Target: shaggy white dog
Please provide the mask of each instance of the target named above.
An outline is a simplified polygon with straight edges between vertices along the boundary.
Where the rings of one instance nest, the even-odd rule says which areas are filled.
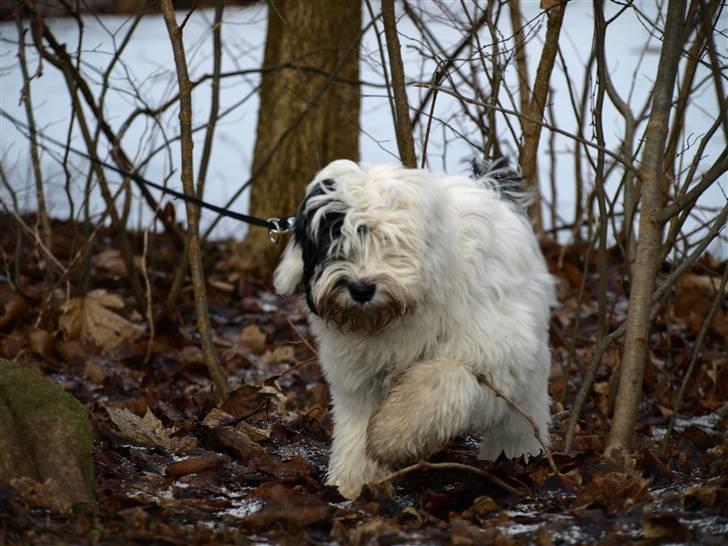
[[[344,497],[355,498],[365,483],[385,476],[392,468],[428,456],[459,434],[470,431],[482,433],[480,457],[486,459],[535,455],[542,450],[529,423],[486,386],[488,382],[533,418],[543,438],[547,438],[549,403],[547,385],[550,367],[548,340],[549,305],[554,301],[553,281],[516,191],[521,177],[502,162],[474,164],[474,177],[440,175],[395,165],[367,166],[341,159],[326,166],[310,184],[296,218],[295,232],[275,273],[275,290],[286,296],[302,284],[310,312],[310,323],[318,343],[320,361],[333,398],[334,433],[327,482],[337,486]]]

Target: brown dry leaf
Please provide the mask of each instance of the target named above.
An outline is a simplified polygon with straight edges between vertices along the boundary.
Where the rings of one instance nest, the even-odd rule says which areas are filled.
[[[238,345],[247,349],[252,352],[259,352],[265,347],[266,339],[266,335],[256,324],[250,324],[241,331],[238,341]]]
[[[126,276],[127,273],[125,264],[121,256],[121,252],[117,249],[107,249],[95,255],[91,258],[92,265],[97,268],[104,269],[115,275],[122,276]]]
[[[162,447],[171,451],[188,451],[195,448],[197,444],[196,439],[190,436],[174,437],[175,428],[167,429],[148,407],[143,419],[125,408],[120,409],[111,407],[105,407],[110,418],[118,428],[121,435],[135,442],[145,445]]]
[[[685,274],[676,282],[676,298],[674,304],[674,312],[675,316],[685,322],[691,335],[695,335],[699,332],[720,288],[720,277],[707,275]],[[716,313],[711,324],[711,329],[728,340],[728,314],[720,308]],[[728,293],[728,286],[724,291]]]
[[[226,293],[233,293],[235,290],[235,285],[224,281],[217,278],[212,277],[208,279],[208,284],[216,289]]]
[[[485,516],[493,512],[497,512],[500,508],[494,500],[489,496],[482,496],[475,498],[470,508],[464,511],[462,515],[466,519],[475,516],[473,515]]]
[[[55,480],[49,478],[44,482],[39,482],[28,477],[12,479],[10,483],[24,501],[31,506],[35,507],[48,509],[57,513],[67,513],[71,508],[73,503],[66,493],[64,492]]]
[[[200,473],[215,470],[221,466],[228,459],[223,455],[215,453],[208,454],[192,457],[166,465],[165,472],[165,476],[170,477],[174,477]]]
[[[214,407],[205,417],[202,423],[205,426],[212,429],[216,429],[223,426],[229,426],[226,424],[235,420],[234,416]],[[270,439],[270,431],[255,427],[242,420],[233,427],[236,431],[241,432],[255,442],[266,440]]]
[[[648,539],[668,540],[671,542],[683,542],[691,540],[691,531],[687,526],[678,520],[678,518],[670,514],[647,514],[642,521],[642,532],[644,537]]]
[[[247,526],[258,529],[266,529],[274,524],[279,523],[290,529],[298,529],[328,521],[333,511],[332,506],[304,493],[275,484],[267,492],[264,497],[264,505],[262,509],[246,518]]]
[[[267,350],[260,359],[264,364],[269,365],[274,363],[289,362],[295,362],[295,355],[294,348],[289,345],[284,345],[282,346],[278,346],[273,350]]]
[[[595,476],[592,482],[587,485],[577,496],[577,504],[583,506],[593,504],[602,506],[611,512],[634,505],[643,498],[651,481],[644,478],[637,471],[629,470],[625,472],[609,472]]]
[[[255,385],[244,385],[234,390],[223,403],[221,407],[223,411],[236,418],[246,416],[246,418],[253,418],[259,414],[262,416],[272,407],[281,415],[285,414],[286,397],[276,386],[270,385],[257,386]]]
[[[92,355],[84,361],[83,375],[95,384],[99,385],[103,384],[106,378],[106,371],[100,360]]]
[[[54,347],[55,345],[54,340],[51,334],[45,330],[41,329],[31,328],[27,333],[28,344],[31,350],[48,361],[52,362],[56,360]]]
[[[177,352],[177,357],[181,363],[188,367],[205,367],[205,357],[203,352],[200,347],[192,345],[187,345]]]
[[[26,300],[5,285],[0,288],[0,329],[14,322],[24,314],[28,307]]]
[[[131,338],[140,333],[141,329],[112,310],[122,309],[124,305],[121,298],[102,289],[98,289],[88,293],[85,298],[72,298],[61,306],[62,315],[59,320],[59,324],[65,335],[70,339],[77,339],[94,343],[104,351],[109,351],[115,348],[123,341]]]

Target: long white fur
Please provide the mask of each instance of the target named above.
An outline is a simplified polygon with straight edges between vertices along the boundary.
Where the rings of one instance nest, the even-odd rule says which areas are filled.
[[[335,187],[316,198],[322,216],[329,206],[346,214],[339,243],[330,250],[342,258],[323,270],[313,285],[314,298],[327,293],[341,305],[356,307],[344,290],[330,291],[339,278],[376,278],[379,287],[370,307],[375,310],[384,286],[408,301],[408,313],[375,333],[353,331],[310,313],[310,323],[318,343],[320,361],[333,398],[334,433],[327,482],[338,487],[344,497],[355,498],[365,483],[383,476],[395,465],[423,457],[461,432],[481,432],[481,459],[536,455],[541,449],[530,424],[476,379],[482,375],[535,420],[542,437],[546,439],[549,416],[548,378],[550,367],[548,340],[549,306],[554,303],[554,285],[527,217],[514,202],[499,194],[497,180],[435,174],[394,165],[365,166],[341,159],[320,170],[310,188],[327,179],[335,180]],[[273,281],[280,294],[293,293],[302,277],[301,249],[292,241],[283,255]],[[358,226],[366,226],[368,233],[362,237]]]

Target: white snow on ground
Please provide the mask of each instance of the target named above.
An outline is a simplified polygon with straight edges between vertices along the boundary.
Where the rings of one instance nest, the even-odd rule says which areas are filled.
[[[135,107],[157,107],[176,92],[176,80],[170,45],[161,15],[145,15],[112,76],[105,112],[115,130]],[[222,81],[221,112],[231,109],[218,124],[205,197],[210,202],[223,205],[250,176],[258,105],[255,88],[260,78],[255,73]],[[660,42],[652,37],[646,55],[641,56],[650,31],[634,10],[628,10],[607,30],[607,61],[615,87],[625,98],[631,92],[633,109],[641,109],[655,76]],[[254,69],[262,64],[267,12],[265,6],[226,8],[223,29],[223,71]],[[478,133],[453,118],[462,118],[462,108],[454,98],[439,93],[427,156],[430,169],[467,172],[464,162],[479,152],[438,120],[448,120],[453,128],[478,140]],[[361,159],[370,162],[391,161],[397,154],[387,98],[382,88],[367,86],[362,89],[361,135]],[[44,62],[42,76],[33,80],[31,89],[38,128],[53,138],[65,140],[71,113],[70,100],[59,70]],[[580,93],[593,32],[591,2],[573,0],[568,6],[560,40],[572,87]],[[98,93],[99,69],[105,67],[132,20],[124,16],[85,17],[82,44],[84,70]],[[0,122],[0,156],[24,211],[34,209],[35,201],[27,140],[4,118]],[[17,31],[14,22],[0,23],[0,107],[24,121],[25,111],[19,101],[22,79],[17,59]],[[192,80],[212,71],[211,11],[199,10],[192,15],[183,31]],[[171,108],[164,114],[161,130],[141,115],[123,137],[123,147],[138,163],[163,143],[162,129],[168,138],[176,135],[177,109]],[[408,81],[429,81],[436,63],[423,58],[421,36],[409,18],[404,17],[398,22]],[[574,193],[573,140],[556,136],[559,214],[565,223],[573,221]],[[710,82],[701,87],[688,111],[686,132],[692,145],[685,156],[686,163],[693,156],[696,140],[706,132],[717,112],[716,94]],[[66,178],[58,159],[58,150],[44,151],[42,164],[51,215],[64,219],[70,211],[64,187]],[[158,181],[167,179],[171,187],[180,188],[178,143],[169,148],[161,147],[143,170],[145,177]],[[529,29],[528,60],[531,81],[534,77],[545,32],[545,19],[536,0],[521,2]],[[570,102],[566,77],[558,62],[551,82],[556,125],[573,133],[576,123]],[[362,45],[361,80],[383,83],[375,32],[368,30]],[[48,19],[50,28],[71,52],[78,46],[78,28],[72,19]],[[428,26],[447,51],[462,39],[462,33],[442,17]],[[607,147],[616,152],[622,127],[620,116],[607,101],[604,119]],[[198,86],[193,93],[194,126],[205,125],[209,110],[210,83]],[[72,192],[78,217],[87,170],[83,159],[72,158]],[[700,204],[712,207],[723,206],[728,184],[723,179],[722,188],[715,184],[701,199]],[[247,227],[235,221],[224,220],[214,232],[215,236],[241,238]],[[726,144],[721,133],[705,150],[702,166],[709,165]],[[131,226],[147,227],[151,212],[134,205]],[[515,148],[501,114],[498,121],[505,150],[513,155]],[[502,40],[511,37],[509,17],[505,8],[499,26]],[[506,71],[506,81],[517,102],[514,61]],[[548,186],[550,163],[545,155],[540,162],[542,185]],[[408,91],[413,109],[425,91],[410,85]],[[652,18],[656,11],[654,2],[636,2],[640,10]],[[195,133],[195,160],[201,156],[204,131]],[[484,30],[479,34],[486,56],[490,53],[491,36]],[[92,197],[92,209],[99,213],[104,207],[97,188]],[[245,212],[248,196],[244,193],[234,204],[234,209]],[[436,14],[438,5],[419,1],[417,8]],[[546,154],[549,131],[543,130],[540,154]],[[28,50],[31,72],[37,66],[37,58],[31,46]],[[695,82],[706,80],[709,71],[701,66]],[[608,3],[607,18],[615,14],[620,5]],[[76,128],[73,143],[83,149],[80,133]],[[203,212],[203,225],[208,225],[215,215]],[[613,192],[620,176],[612,176],[608,188]],[[443,4],[458,15],[459,3]],[[179,218],[185,218],[182,203],[176,203]],[[585,136],[591,140],[592,124],[586,123]],[[726,255],[725,245],[714,245],[713,249]],[[504,91],[500,99],[506,107],[510,101]],[[417,131],[418,154],[423,132]],[[0,192],[4,201],[10,197],[3,187]],[[110,180],[119,182],[119,175],[109,174]],[[101,150],[108,150],[108,143],[102,141]],[[726,49],[725,39],[716,46]],[[370,20],[364,8],[364,24]],[[233,107],[248,97],[240,107]]]

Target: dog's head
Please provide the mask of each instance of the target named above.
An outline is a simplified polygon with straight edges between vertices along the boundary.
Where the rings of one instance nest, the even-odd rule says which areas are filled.
[[[278,294],[288,295],[302,284],[310,311],[343,330],[373,333],[412,312],[430,288],[433,273],[427,248],[437,219],[427,217],[435,213],[436,200],[427,184],[423,184],[423,172],[392,165],[364,169],[352,161],[339,160],[330,164],[320,172],[309,186],[296,216],[295,233],[283,254],[273,280]]]

